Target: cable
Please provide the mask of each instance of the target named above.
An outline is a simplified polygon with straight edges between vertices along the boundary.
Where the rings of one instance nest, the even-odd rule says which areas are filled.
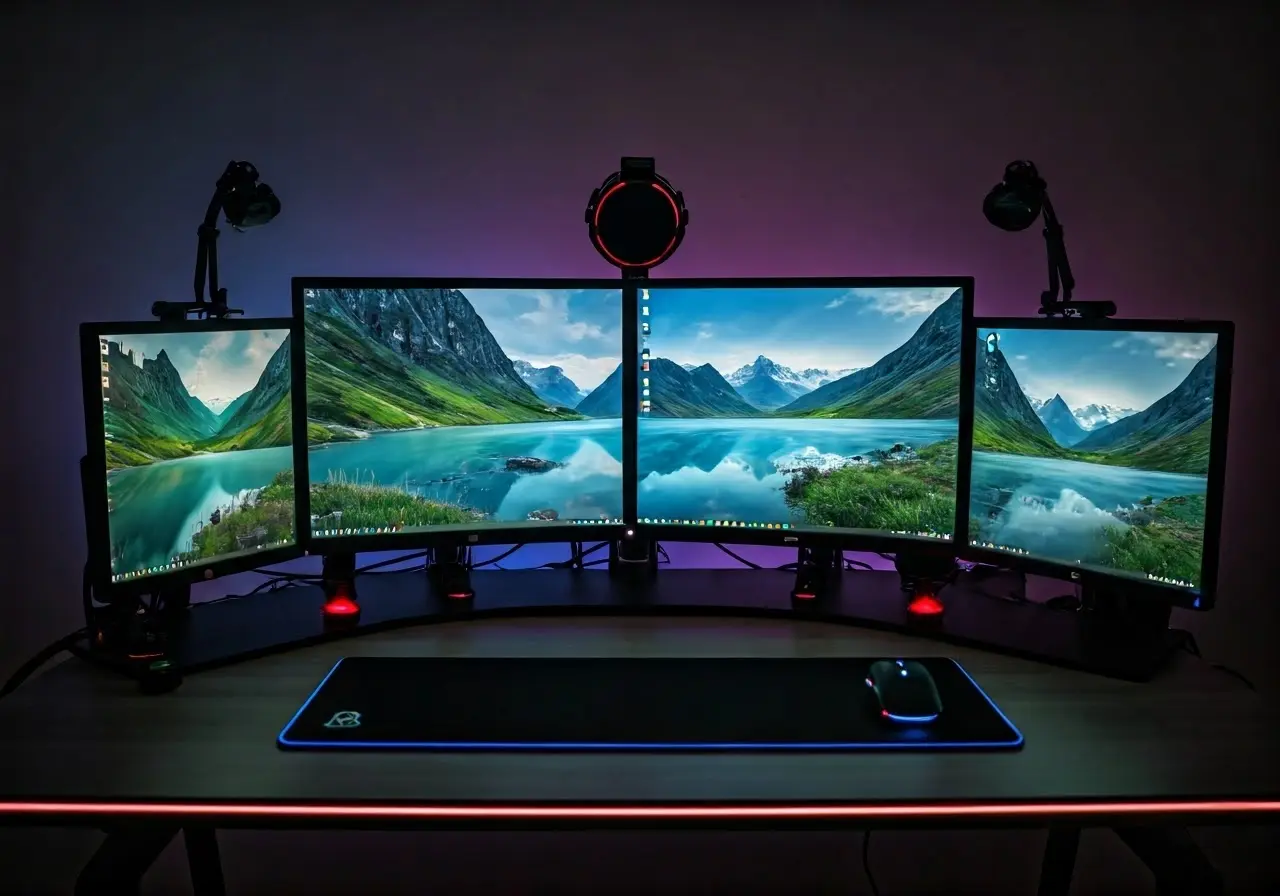
[[[881,552],[877,552],[877,555],[884,559],[888,560],[892,562],[896,562],[896,555],[891,553]]]
[[[509,549],[486,561],[478,563],[472,562],[468,562],[467,567],[472,570],[491,565],[497,566],[503,560],[512,555],[526,546],[525,544],[516,544]]]
[[[739,562],[744,565],[752,569],[763,569],[760,565],[746,559],[724,545],[720,543],[713,543],[715,547]]]
[[[363,574],[389,566],[411,560],[426,558],[430,552],[426,551],[420,551],[366,565],[355,569],[356,574]]]
[[[870,850],[872,831],[868,830],[864,832],[862,847],[862,862],[864,873],[870,890],[873,896],[879,896],[880,892],[871,867],[870,860]]]
[[[42,666],[54,657],[63,652],[72,650],[80,640],[87,639],[87,629],[81,629],[63,637],[42,649],[19,667],[0,689],[0,700],[8,696],[15,691]]]
[[[863,569],[871,571],[875,571],[875,567],[870,564],[863,561],[850,559],[842,554],[845,570],[859,569]]]
[[[659,563],[664,563],[669,564],[672,562],[670,556],[662,545],[655,543],[655,549],[659,557]]]
[[[1220,663],[1208,662],[1210,668],[1234,678],[1242,683],[1251,691],[1256,691],[1257,689],[1254,683],[1242,673],[1231,667]],[[1182,648],[1196,658],[1207,662],[1194,636],[1192,632],[1185,630],[1177,630],[1183,637]]]
[[[584,562],[586,557],[609,546],[609,542],[603,542],[594,545],[581,551],[576,557],[572,557],[567,560],[550,562],[537,567],[537,569],[562,569],[571,568],[580,563],[583,567],[594,565]]]

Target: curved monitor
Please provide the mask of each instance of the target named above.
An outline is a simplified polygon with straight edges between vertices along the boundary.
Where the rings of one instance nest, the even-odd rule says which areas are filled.
[[[302,320],[306,378],[305,424],[310,485],[307,508],[309,548],[313,551],[363,551],[448,543],[466,544],[581,540],[614,536],[623,523],[622,290],[620,281],[408,279],[294,279],[295,315]]]
[[[1084,585],[1155,596],[1185,607],[1207,609],[1214,600],[1228,413],[1233,324],[1221,322],[978,319],[968,337],[976,345],[970,512],[964,557],[1070,578]]]
[[[80,330],[88,451],[83,469],[91,571],[95,584],[114,592],[141,592],[287,560],[301,554],[296,531],[294,472],[301,450],[295,451],[292,423],[298,371],[292,350],[297,338],[291,319],[184,322],[87,323]]]
[[[956,528],[962,391],[970,373],[962,330],[973,309],[971,278],[863,279],[650,281],[642,285],[638,300],[640,355],[636,474],[638,523],[653,538],[772,544],[814,544],[869,549],[950,544]]]

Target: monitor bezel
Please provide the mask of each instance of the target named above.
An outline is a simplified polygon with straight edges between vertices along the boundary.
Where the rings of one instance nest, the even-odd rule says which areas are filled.
[[[804,547],[865,552],[900,552],[949,554],[955,550],[962,516],[967,519],[967,503],[969,467],[963,454],[963,446],[971,441],[972,420],[965,415],[964,394],[973,390],[975,349],[962,335],[957,463],[957,486],[956,516],[951,540],[848,530],[823,531],[804,529],[771,530],[729,527],[646,524],[636,520],[636,536],[657,542],[668,541],[754,545],[796,548]],[[842,288],[849,289],[954,287],[962,290],[961,334],[973,317],[975,280],[972,276],[893,276],[889,277],[708,278],[654,279],[637,281],[638,287],[651,289],[798,288]],[[639,471],[630,482],[638,515]],[[636,368],[640,367],[641,348],[637,337],[632,353]],[[638,392],[632,390],[632,411],[639,418]],[[638,435],[632,451],[638,465]]]
[[[636,365],[629,360],[628,345],[636,344],[635,293],[622,278],[484,278],[462,277],[328,277],[308,276],[292,278],[292,311],[298,324],[303,387],[302,400],[294,403],[294,426],[307,430],[307,404],[305,388],[305,289],[545,289],[550,290],[583,289],[618,290],[622,295],[619,350],[623,373],[624,400],[621,419],[623,449],[622,524],[529,526],[493,525],[448,532],[426,530],[401,533],[326,537],[313,537],[310,526],[309,466],[304,466],[309,488],[297,490],[299,518],[306,522],[299,535],[306,553],[320,555],[423,549],[437,547],[548,543],[613,542],[622,539],[634,514],[634,489],[629,488],[626,473],[629,438],[634,439],[635,414],[629,414],[624,395],[629,376],[634,384]],[[302,441],[302,453],[307,454],[307,441]]]
[[[96,596],[111,600],[124,596],[147,594],[295,560],[305,555],[299,528],[300,512],[297,500],[300,462],[305,463],[305,441],[301,449],[295,436],[292,449],[295,487],[293,544],[194,565],[177,570],[120,582],[112,582],[108,494],[101,377],[100,338],[114,336],[288,330],[291,345],[290,366],[290,398],[295,421],[303,366],[298,348],[301,328],[293,317],[265,318],[208,319],[173,322],[151,320],[82,322],[79,329],[86,440],[86,479],[84,487],[89,572]]]
[[[1214,607],[1217,598],[1221,527],[1222,520],[1235,327],[1233,322],[1212,320],[1102,319],[1074,318],[1059,319],[1004,317],[972,317],[967,341],[975,354],[980,331],[990,329],[1069,330],[1083,332],[1203,333],[1217,336],[1218,360],[1215,381],[1200,589],[1198,593],[1174,586],[1081,567],[1065,562],[1023,557],[971,546],[967,512],[958,533],[957,553],[962,559],[1019,570],[1026,573],[1067,580],[1085,589],[1120,591],[1139,599],[1165,603],[1178,608],[1206,611]],[[962,448],[968,459],[967,481],[972,480],[972,427],[975,410],[975,376],[971,376],[970,388],[966,394],[964,412],[970,421],[970,434]],[[967,510],[972,497],[967,489],[965,503]]]

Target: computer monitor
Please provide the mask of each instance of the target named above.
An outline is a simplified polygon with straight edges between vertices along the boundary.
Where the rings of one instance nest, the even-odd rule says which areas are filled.
[[[91,570],[95,587],[111,592],[143,592],[285,560],[301,555],[295,524],[294,469],[300,450],[295,453],[292,423],[297,369],[292,354],[297,329],[288,318],[228,321],[89,323],[80,326],[87,446],[83,470]]]
[[[656,538],[890,550],[903,544],[925,549],[950,543],[957,524],[957,484],[962,385],[972,373],[961,329],[972,312],[973,279],[956,277],[899,279],[654,281],[642,285],[638,299],[640,354],[637,439],[637,509],[639,526]]]
[[[1228,413],[1233,324],[1221,322],[977,319],[968,337],[976,347],[970,512],[964,557],[1073,579],[1085,586],[1159,597],[1179,606],[1207,609],[1214,599]]]
[[[309,546],[312,551],[355,551],[431,545],[588,540],[613,536],[623,525],[622,290],[620,281],[408,279],[303,279],[294,279],[295,314],[303,321],[306,371],[305,425],[309,450]]]

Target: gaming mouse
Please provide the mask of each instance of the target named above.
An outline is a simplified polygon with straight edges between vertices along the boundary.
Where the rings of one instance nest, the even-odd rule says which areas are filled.
[[[885,718],[895,722],[921,724],[931,722],[942,712],[942,704],[934,679],[921,663],[908,660],[880,660],[871,665],[867,684],[875,694],[881,715]]]

